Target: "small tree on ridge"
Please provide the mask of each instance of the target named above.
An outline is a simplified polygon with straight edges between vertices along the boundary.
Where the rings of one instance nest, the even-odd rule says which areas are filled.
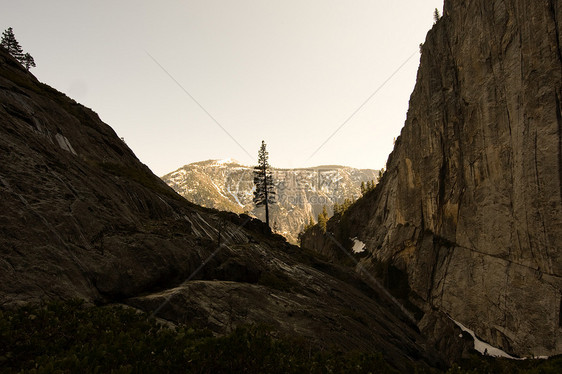
[[[434,20],[434,24],[438,22],[440,20],[441,16],[439,10],[436,8],[435,8],[433,16]]]
[[[23,59],[23,50],[18,41],[16,39],[12,27],[10,27],[2,33],[2,37],[0,45],[6,49],[8,53],[21,62]]]
[[[0,46],[6,49],[6,51],[28,70],[32,67],[36,67],[34,59],[29,53],[23,53],[23,50],[18,41],[16,39],[12,27],[10,27],[2,33],[2,38],[0,42]]]
[[[29,67],[36,67],[36,65],[34,59],[29,53],[25,53],[25,54],[23,57],[22,62],[27,71],[28,70],[31,68]]]

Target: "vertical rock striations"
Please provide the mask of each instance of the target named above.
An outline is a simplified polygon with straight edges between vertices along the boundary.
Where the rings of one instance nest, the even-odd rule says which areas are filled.
[[[522,355],[546,355],[562,352],[562,208],[562,111],[562,60],[560,46],[562,18],[562,1],[532,0],[495,1],[483,0],[462,2],[445,0],[443,16],[428,34],[423,46],[420,66],[405,125],[387,164],[388,170],[374,193],[368,195],[348,212],[345,221],[351,235],[364,242],[370,254],[364,263],[388,262],[408,275],[409,286],[421,306],[438,308],[471,328],[482,338],[506,350]],[[304,242],[325,252],[328,241],[310,237]]]

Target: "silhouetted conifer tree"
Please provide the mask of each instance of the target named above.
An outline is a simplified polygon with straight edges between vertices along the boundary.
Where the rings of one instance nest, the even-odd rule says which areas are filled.
[[[276,196],[273,184],[273,179],[268,160],[268,153],[266,149],[266,145],[263,140],[258,155],[258,165],[254,167],[254,184],[256,188],[254,192],[254,197],[253,201],[256,207],[265,206],[266,222],[269,228],[269,204],[272,204],[276,202]]]
[[[25,53],[25,54],[22,61],[23,64],[27,71],[28,69],[29,71],[30,67],[36,67],[36,65],[34,59],[29,53]]]
[[[8,53],[12,56],[19,62],[28,70],[32,67],[36,66],[35,62],[32,56],[28,53],[23,54],[23,50],[18,41],[16,39],[11,26],[2,33],[2,38],[0,42],[0,46],[6,49]]]
[[[22,48],[16,39],[12,27],[10,27],[2,33],[2,39],[0,45],[6,49],[8,53],[21,62],[23,59],[23,52]]]
[[[436,8],[435,7],[433,18],[434,16],[434,23],[436,23],[440,20],[441,16],[439,10]]]

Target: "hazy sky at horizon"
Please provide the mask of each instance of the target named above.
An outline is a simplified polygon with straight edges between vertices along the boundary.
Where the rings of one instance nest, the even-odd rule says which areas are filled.
[[[285,168],[332,164],[375,169],[383,166],[403,125],[419,62],[418,50],[433,22],[433,9],[442,10],[443,0],[408,0],[388,2],[370,0],[340,1],[322,0],[296,1],[149,1],[9,1],[1,0],[0,29],[11,27],[24,50],[34,56],[38,67],[32,70],[36,77],[97,112],[156,174],[161,176],[185,164],[206,159],[233,158],[244,164],[254,164],[262,138],[267,143],[272,166]],[[320,150],[310,157],[364,101],[377,92]],[[206,111],[221,125],[216,124]]]

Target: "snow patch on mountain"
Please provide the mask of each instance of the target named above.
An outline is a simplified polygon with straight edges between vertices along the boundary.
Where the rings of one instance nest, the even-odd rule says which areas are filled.
[[[244,208],[245,205],[241,202],[236,194],[232,191],[231,190],[229,185],[227,188],[228,193],[234,198],[236,202],[240,207]]]
[[[240,165],[240,163],[236,160],[232,158],[226,158],[228,159],[223,159],[215,160],[215,163],[218,165],[224,165],[235,164]]]

